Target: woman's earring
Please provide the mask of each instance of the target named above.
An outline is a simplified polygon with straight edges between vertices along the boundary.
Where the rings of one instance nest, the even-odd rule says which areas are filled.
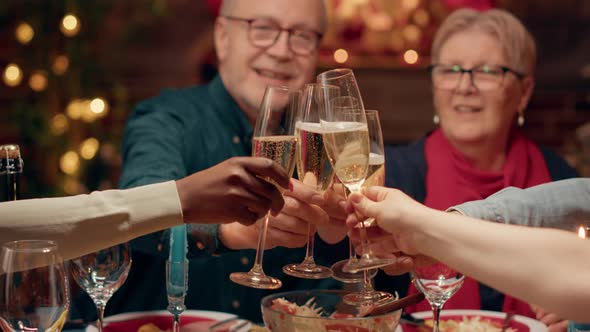
[[[436,113],[433,117],[433,122],[435,125],[439,125],[440,121],[440,119],[438,115]]]
[[[524,125],[525,121],[525,120],[524,116],[522,112],[519,112],[518,118],[517,119],[517,123],[519,127],[522,127]]]

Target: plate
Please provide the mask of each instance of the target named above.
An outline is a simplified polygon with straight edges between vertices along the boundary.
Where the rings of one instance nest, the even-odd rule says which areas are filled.
[[[479,310],[443,310],[441,313],[441,321],[451,320],[462,321],[464,317],[470,318],[473,317],[479,317],[483,320],[489,321],[498,326],[501,326],[506,314],[502,312],[487,311]],[[547,332],[548,330],[546,325],[539,321],[531,318],[519,315],[514,315],[510,323],[509,327],[514,329],[518,332]],[[430,329],[424,330],[420,328],[402,324],[397,328],[395,332],[419,332],[426,331],[430,332]],[[433,313],[429,311],[427,312],[420,312],[412,314],[414,316],[418,318],[431,319]]]
[[[161,330],[172,329],[173,316],[167,311],[145,311],[143,312],[136,312],[120,314],[107,317],[104,321],[104,332],[136,332],[141,326],[151,323],[155,325]],[[192,310],[187,310],[181,314],[181,326],[190,325],[190,332],[207,332],[209,326],[216,322],[237,317],[235,315],[223,312]],[[97,326],[89,325],[85,331],[88,332],[98,332]],[[240,332],[248,332],[251,326],[249,324],[238,330]]]

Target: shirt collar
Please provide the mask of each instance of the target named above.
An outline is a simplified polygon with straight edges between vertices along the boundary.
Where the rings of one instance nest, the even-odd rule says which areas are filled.
[[[229,93],[225,87],[221,78],[218,74],[209,84],[208,89],[213,102],[218,110],[231,126],[234,131],[235,135],[238,135],[243,143],[250,145],[253,132],[253,128],[244,112]]]

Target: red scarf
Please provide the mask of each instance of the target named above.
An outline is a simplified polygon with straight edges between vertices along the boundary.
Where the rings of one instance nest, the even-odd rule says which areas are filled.
[[[485,171],[474,168],[468,160],[450,144],[439,128],[426,139],[425,146],[425,153],[427,166],[426,183],[426,196],[424,204],[432,208],[442,210],[469,201],[484,199],[490,195],[508,186],[525,188],[552,181],[543,156],[536,145],[526,138],[518,131],[514,131],[509,140],[505,164],[501,171]],[[464,284],[458,292],[444,304],[444,309],[481,309],[479,286],[476,280],[466,277]],[[532,317],[536,317],[528,304],[505,294],[503,311]],[[406,312],[431,311],[430,306],[425,300],[416,305],[406,308]],[[414,286],[410,285],[409,295],[418,292]]]

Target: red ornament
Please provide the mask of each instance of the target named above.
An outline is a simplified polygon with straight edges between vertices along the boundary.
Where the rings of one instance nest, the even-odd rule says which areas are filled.
[[[494,0],[443,0],[443,3],[450,9],[466,8],[470,8],[481,11],[485,11],[495,7]]]
[[[209,10],[212,14],[214,16],[218,16],[220,10],[221,4],[223,0],[206,0],[206,5]]]

